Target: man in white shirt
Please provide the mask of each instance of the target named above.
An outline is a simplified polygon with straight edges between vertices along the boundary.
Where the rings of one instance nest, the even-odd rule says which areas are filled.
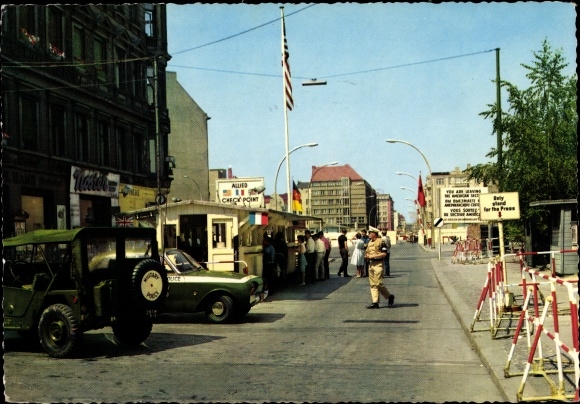
[[[314,275],[316,279],[320,281],[325,279],[324,272],[324,256],[326,253],[326,247],[323,241],[320,237],[318,233],[317,233],[312,236],[314,240],[315,244],[316,256],[315,267],[314,265],[315,270]]]

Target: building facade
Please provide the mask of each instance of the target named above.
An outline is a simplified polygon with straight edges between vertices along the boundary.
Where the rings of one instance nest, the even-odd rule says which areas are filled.
[[[192,98],[177,80],[177,72],[166,72],[167,92],[167,105],[171,122],[171,133],[168,140],[169,154],[175,158],[175,164],[169,197],[184,200],[188,199],[210,201],[208,142],[208,122],[210,118]]]
[[[321,218],[325,226],[342,229],[353,230],[368,228],[369,224],[376,226],[376,219],[372,214],[371,210],[377,203],[377,193],[349,164],[339,166],[325,166],[319,167],[313,166],[310,184],[303,203],[306,208],[305,214]]]
[[[167,141],[170,125],[165,98],[165,67],[168,60],[165,5],[161,4],[135,4],[129,5],[4,5],[2,10],[3,162],[3,206],[4,236],[45,228],[72,228],[84,226],[110,226],[113,222],[113,215],[119,212],[123,195],[140,196],[138,207],[156,203],[157,195],[166,193],[171,183],[170,157],[167,152]]]

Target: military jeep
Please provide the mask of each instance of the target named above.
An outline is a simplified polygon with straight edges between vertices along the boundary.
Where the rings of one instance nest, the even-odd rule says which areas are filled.
[[[59,358],[75,355],[82,341],[83,332],[111,326],[115,337],[122,344],[136,345],[146,340],[152,329],[152,317],[161,306],[167,294],[168,286],[167,273],[160,263],[155,230],[147,228],[88,228],[69,230],[37,230],[3,240],[3,252],[5,263],[3,273],[3,305],[5,330],[17,330],[22,336],[35,338],[50,356]]]

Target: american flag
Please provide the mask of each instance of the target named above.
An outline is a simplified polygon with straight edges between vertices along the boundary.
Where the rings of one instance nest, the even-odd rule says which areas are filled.
[[[282,17],[283,46],[282,64],[283,68],[285,98],[286,102],[286,106],[288,110],[292,110],[294,105],[293,102],[292,93],[291,76],[289,62],[289,55],[287,41],[286,36],[284,15]]]

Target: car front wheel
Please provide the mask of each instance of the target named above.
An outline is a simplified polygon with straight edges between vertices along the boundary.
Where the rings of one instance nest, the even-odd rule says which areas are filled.
[[[39,321],[38,331],[41,345],[48,354],[53,357],[60,358],[71,356],[75,352],[82,341],[82,331],[76,318],[72,310],[69,306],[62,304],[55,304],[45,309]]]
[[[233,300],[229,296],[225,295],[216,295],[210,300],[206,311],[206,315],[209,320],[215,323],[222,323],[230,321],[234,313],[233,305]]]

